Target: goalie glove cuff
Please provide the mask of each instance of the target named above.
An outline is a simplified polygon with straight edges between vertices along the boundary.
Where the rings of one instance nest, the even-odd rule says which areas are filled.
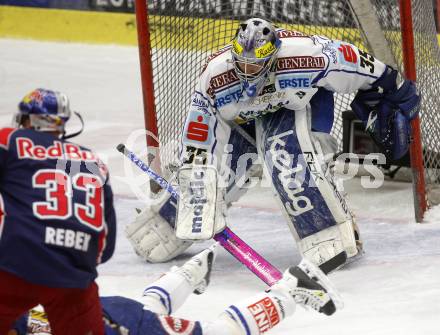
[[[382,77],[374,84],[372,89],[365,91],[359,91],[351,105],[352,109],[355,114],[365,125],[365,129],[371,136],[387,157],[395,160],[404,156],[408,150],[411,141],[410,132],[410,121],[417,117],[419,111],[420,97],[417,93],[415,85],[412,81],[406,80],[399,86],[390,84],[395,81],[397,71],[393,70],[391,74],[387,77]]]
[[[364,106],[364,108],[367,107],[373,108],[379,110],[381,109],[380,104],[384,104],[389,105],[392,111],[400,111],[408,120],[412,120],[417,116],[420,102],[420,97],[417,92],[416,86],[414,82],[410,80],[404,80],[398,84],[398,72],[389,65],[384,73],[372,86],[370,90],[360,90],[353,101]],[[364,121],[367,115],[364,112],[363,115],[357,115],[360,119]]]
[[[415,83],[409,80],[404,80],[401,84],[397,90],[397,91],[392,94],[387,95],[386,98],[387,101],[392,104],[409,120],[414,119],[418,114],[420,102],[420,97],[417,93]]]

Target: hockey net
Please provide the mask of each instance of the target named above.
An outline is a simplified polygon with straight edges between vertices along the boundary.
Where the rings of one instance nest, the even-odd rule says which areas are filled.
[[[149,0],[148,5],[148,15],[153,76],[155,106],[160,147],[160,157],[163,170],[177,161],[177,152],[179,137],[197,78],[207,57],[232,39],[239,21],[255,16],[263,17],[272,21],[278,26],[299,31],[309,35],[322,35],[335,39],[347,41],[375,55],[385,62],[403,70],[402,51],[402,40],[400,26],[399,0],[281,0],[277,1],[257,0],[217,0],[183,1]],[[428,199],[429,203],[437,203],[436,187],[439,182],[440,152],[440,106],[439,95],[440,69],[440,58],[432,0],[412,0],[418,90],[422,96],[421,123],[423,150]],[[342,146],[342,112],[350,109],[350,105],[353,95],[347,94],[335,94],[335,120],[332,132]]]

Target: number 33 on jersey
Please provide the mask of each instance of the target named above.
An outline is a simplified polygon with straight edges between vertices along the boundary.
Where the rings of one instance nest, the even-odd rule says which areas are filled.
[[[89,149],[60,139],[50,134],[27,129],[0,128],[0,269],[7,271],[13,269],[21,277],[43,285],[70,287],[86,287],[96,276],[96,264],[108,260],[113,253],[116,233],[116,220],[113,205],[113,197],[106,168]],[[21,239],[20,245],[13,243],[19,234]]]

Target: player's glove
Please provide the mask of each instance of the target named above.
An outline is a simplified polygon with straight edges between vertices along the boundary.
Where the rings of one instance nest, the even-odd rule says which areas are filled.
[[[412,81],[404,80],[399,87],[394,83],[397,78],[397,71],[388,67],[386,74],[369,90],[359,91],[351,105],[353,111],[360,120],[364,123],[366,131],[371,135],[373,139],[384,152],[386,156],[394,160],[398,159],[405,155],[408,150],[411,140],[410,131],[411,133],[410,123],[418,114],[420,101],[420,97],[417,93],[415,85]]]

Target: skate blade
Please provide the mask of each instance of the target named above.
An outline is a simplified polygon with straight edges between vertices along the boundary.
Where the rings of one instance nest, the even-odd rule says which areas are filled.
[[[318,278],[318,282],[324,287],[338,310],[342,309],[344,306],[343,300],[336,288],[327,276],[315,265],[308,260],[304,258],[303,259],[298,266],[302,270],[309,276]]]

